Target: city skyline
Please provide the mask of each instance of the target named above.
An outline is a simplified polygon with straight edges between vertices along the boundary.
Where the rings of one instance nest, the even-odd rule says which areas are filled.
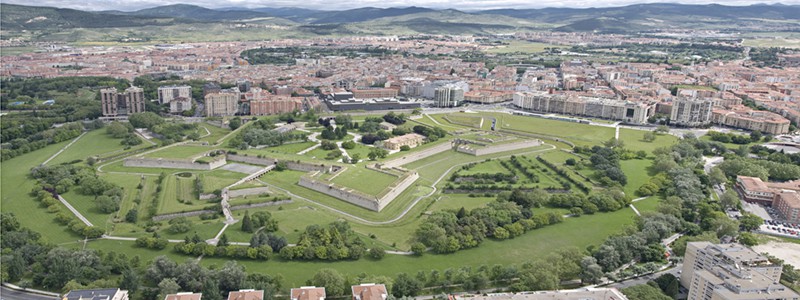
[[[469,0],[456,2],[445,0],[393,0],[385,1],[371,0],[349,1],[331,1],[313,0],[300,2],[289,0],[223,0],[219,1],[207,0],[184,1],[178,0],[135,0],[131,1],[107,0],[69,1],[53,0],[41,0],[34,3],[22,0],[10,0],[2,2],[10,4],[57,7],[93,11],[113,10],[132,11],[166,5],[181,4],[195,5],[213,9],[226,8],[232,8],[293,7],[320,10],[343,10],[368,7],[386,8],[415,6],[436,9],[455,9],[467,11],[498,9],[531,9],[554,8],[585,8],[618,7],[639,4],[668,3],[697,5],[714,4],[733,6],[742,6],[762,4],[800,5],[800,0],[767,1],[749,0],[731,0],[703,1],[685,0],[671,1],[649,0],[614,0],[592,1],[568,0],[545,0],[534,3],[522,0]]]

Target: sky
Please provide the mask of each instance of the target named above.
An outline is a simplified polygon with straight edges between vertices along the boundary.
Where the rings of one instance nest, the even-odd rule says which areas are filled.
[[[321,10],[340,10],[364,7],[401,7],[416,6],[440,9],[449,8],[461,10],[475,10],[505,8],[518,8],[571,7],[576,8],[622,6],[633,4],[667,2],[690,4],[705,4],[714,3],[737,6],[764,3],[770,4],[779,3],[790,5],[800,5],[800,0],[783,0],[779,1],[771,0],[718,0],[714,1],[698,0],[593,0],[465,0],[458,1],[448,0],[305,0],[301,1],[293,0],[32,0],[0,0],[5,3],[40,6],[48,6],[77,9],[90,11],[107,10],[117,10],[128,11],[164,5],[181,3],[201,6],[209,8],[238,7],[256,8],[261,7],[297,7]]]

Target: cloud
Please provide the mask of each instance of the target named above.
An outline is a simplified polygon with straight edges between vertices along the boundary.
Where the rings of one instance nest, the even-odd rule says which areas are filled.
[[[35,2],[35,6],[49,6],[93,11],[106,10],[121,10],[128,11],[164,5],[181,3],[190,4],[211,8],[232,7],[296,7],[323,10],[339,10],[363,7],[398,7],[417,6],[441,9],[449,8],[461,10],[473,10],[507,8],[518,8],[570,7],[575,8],[621,6],[633,4],[667,2],[663,0],[600,0],[596,1],[574,0],[541,0],[537,1],[523,0],[465,0],[461,1],[439,0],[310,0],[303,1],[289,0],[196,0],[192,1],[168,0],[40,0]],[[715,1],[697,0],[678,0],[673,2],[687,4],[703,4],[716,3],[726,5],[749,5],[759,3],[781,3],[791,5],[800,5],[800,0],[767,1],[749,0],[719,0]],[[31,0],[5,0],[4,3],[31,5]]]

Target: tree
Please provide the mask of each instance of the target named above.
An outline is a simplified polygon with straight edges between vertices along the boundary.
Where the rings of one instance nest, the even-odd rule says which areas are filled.
[[[345,280],[343,276],[337,271],[333,269],[325,268],[319,270],[312,278],[310,281],[310,285],[317,286],[326,287],[326,293],[332,296],[339,296],[344,295],[345,289]]]
[[[227,235],[223,233],[221,237],[219,239],[217,245],[217,247],[224,247],[229,245],[229,243]]]
[[[355,164],[359,162],[361,158],[359,154],[357,153],[356,153],[351,156],[350,164]]]
[[[151,130],[157,125],[164,123],[164,120],[158,115],[152,112],[144,112],[142,113],[136,113],[129,116],[129,121],[131,125],[135,128],[147,128]]]
[[[382,247],[375,245],[369,250],[369,256],[374,259],[378,260],[382,259],[385,255],[385,251]]]
[[[242,224],[241,229],[242,231],[251,233],[254,230],[252,222],[250,218],[248,210],[247,212],[246,210],[245,215],[242,220]]]
[[[237,290],[242,286],[246,278],[246,274],[243,266],[239,265],[236,261],[227,261],[217,272],[217,281],[219,284],[219,290],[226,294],[230,291]]]
[[[240,117],[233,117],[229,122],[229,127],[231,130],[235,130],[241,126],[242,125],[242,121]]]
[[[662,293],[660,289],[647,284],[643,284],[621,289],[622,293],[626,295],[630,300],[671,300],[672,298]]]
[[[123,272],[120,281],[120,285],[119,283],[121,289],[127,290],[131,293],[136,293],[139,287],[139,282],[140,280],[139,275],[134,269],[130,268],[126,268]]]
[[[159,290],[159,295],[158,299],[166,298],[166,295],[172,294],[176,294],[181,288],[179,284],[177,283],[175,278],[165,278],[159,282],[158,286]]]
[[[405,297],[413,297],[417,295],[422,288],[422,284],[416,279],[405,273],[399,273],[395,279],[391,292],[393,296],[400,298]]]
[[[758,240],[755,235],[749,232],[744,232],[740,234],[738,238],[739,243],[740,243],[747,246],[753,246],[758,245]]]
[[[104,195],[100,195],[95,200],[95,204],[98,210],[106,214],[115,212],[115,211],[119,210],[119,199],[116,197],[111,197]]]
[[[138,211],[135,207],[127,212],[125,218],[126,222],[132,223],[136,223],[138,219]]]
[[[426,248],[424,244],[419,242],[415,242],[417,243],[412,244],[411,248],[411,252],[415,253],[414,254],[414,255],[421,256],[426,250]]]
[[[744,213],[739,219],[740,225],[743,231],[752,231],[758,229],[760,225],[764,224],[764,220],[758,216],[754,214],[750,213]]]
[[[581,259],[581,271],[580,276],[582,283],[587,284],[594,284],[598,283],[603,276],[603,272],[601,266],[597,264],[597,260],[593,257],[588,256]]]
[[[110,125],[106,127],[106,132],[114,138],[118,138],[118,139],[126,137],[130,131],[129,130],[125,125],[119,122],[115,121],[110,124]]]
[[[649,132],[645,132],[643,136],[643,141],[647,142],[651,142],[655,141],[656,137],[655,133],[648,131]]]
[[[737,193],[732,189],[727,189],[720,197],[720,203],[724,209],[734,209],[738,207],[739,203],[739,197]]]

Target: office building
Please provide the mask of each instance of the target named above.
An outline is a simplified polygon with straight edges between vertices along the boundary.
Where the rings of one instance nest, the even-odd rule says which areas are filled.
[[[791,223],[800,223],[800,195],[797,191],[784,190],[777,194],[774,202],[773,206],[781,215],[785,220]]]
[[[124,92],[118,92],[116,88],[113,87],[100,90],[102,111],[104,117],[109,117],[126,116],[135,113],[145,112],[145,102],[142,88],[134,87],[127,88]]]
[[[671,124],[680,126],[695,127],[709,125],[711,121],[713,102],[712,100],[683,98],[679,98],[673,102],[670,120],[671,120]]]
[[[179,98],[183,98],[192,99],[192,90],[191,86],[186,86],[163,86],[158,88],[158,98],[160,104],[170,103],[174,99]]]
[[[692,242],[687,245],[680,281],[682,285],[688,289],[688,295],[687,300],[735,300],[800,299],[800,295],[779,283],[782,270],[781,265],[771,263],[766,257],[740,244],[714,244],[707,242]]]
[[[446,85],[435,89],[434,98],[437,107],[454,107],[460,105],[464,100],[464,91],[460,88],[454,85]]]

